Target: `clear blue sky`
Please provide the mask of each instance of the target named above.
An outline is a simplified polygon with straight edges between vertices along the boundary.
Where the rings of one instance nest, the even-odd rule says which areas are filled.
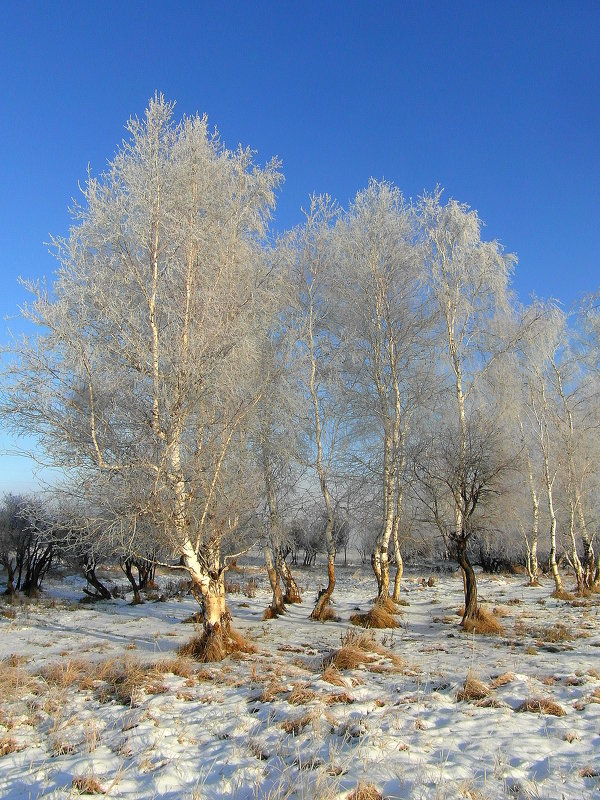
[[[287,228],[300,221],[300,208],[311,191],[331,193],[343,204],[373,176],[394,181],[409,198],[440,183],[448,194],[474,207],[487,224],[486,232],[519,256],[514,285],[523,301],[531,294],[561,298],[566,305],[600,285],[600,2],[312,2],[111,2],[33,2],[0,4],[0,73],[4,87],[0,131],[0,312],[10,316],[25,296],[15,279],[53,273],[54,263],[42,242],[69,229],[68,207],[89,162],[94,173],[100,172],[124,135],[124,123],[131,114],[141,115],[156,89],[177,102],[177,113],[207,112],[229,146],[242,142],[258,150],[259,161],[279,154],[286,178],[278,204],[276,227]],[[31,481],[28,463],[0,454],[0,491],[24,487]],[[0,341],[7,341],[3,322]]]

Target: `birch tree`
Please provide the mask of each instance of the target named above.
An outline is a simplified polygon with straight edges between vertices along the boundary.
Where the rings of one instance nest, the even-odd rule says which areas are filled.
[[[214,643],[213,654],[225,653],[231,640],[223,586],[227,560],[222,558],[221,541],[239,527],[239,508],[231,484],[248,445],[245,429],[263,391],[254,366],[273,309],[269,291],[269,270],[260,250],[280,179],[277,161],[256,167],[250,149],[227,150],[202,116],[173,120],[173,106],[157,95],[150,102],[143,119],[129,119],[128,136],[102,175],[88,178],[81,203],[74,208],[70,236],[52,240],[60,265],[51,291],[42,284],[27,283],[34,297],[23,315],[41,331],[36,337],[14,342],[2,404],[5,419],[17,433],[34,432],[49,462],[82,484],[102,476],[140,495],[141,505],[156,521],[156,535],[166,539],[192,579],[194,591],[205,607],[205,638]]]
[[[326,521],[324,535],[327,553],[327,586],[320,591],[310,618],[322,621],[331,615],[330,604],[335,586],[334,502],[331,486],[331,472],[338,446],[342,412],[337,391],[338,363],[341,356],[335,331],[335,317],[332,301],[331,286],[335,265],[331,227],[339,212],[335,203],[328,196],[312,196],[303,226],[296,231],[290,241],[296,290],[296,304],[290,320],[296,331],[302,375],[301,381],[306,407],[301,424],[305,432],[306,463],[314,470],[326,512]]]
[[[439,312],[441,324],[440,339],[445,344],[440,350],[445,368],[449,371],[450,383],[457,423],[456,454],[456,479],[453,483],[453,524],[448,533],[452,550],[462,570],[465,581],[465,610],[463,622],[477,618],[477,588],[475,575],[468,557],[467,544],[471,534],[468,521],[472,513],[474,485],[470,479],[468,457],[469,441],[478,441],[478,435],[468,432],[469,418],[476,405],[476,391],[491,364],[512,346],[506,323],[510,317],[509,282],[515,258],[505,252],[497,241],[484,242],[481,237],[481,222],[476,212],[452,199],[445,206],[440,203],[440,192],[422,197],[419,208],[422,238],[425,249],[425,280],[428,292]]]
[[[398,533],[403,520],[404,487],[407,443],[411,418],[422,399],[427,381],[424,354],[424,330],[428,322],[420,289],[420,264],[413,209],[405,203],[398,189],[388,183],[371,180],[368,187],[358,194],[337,229],[341,266],[337,294],[342,324],[344,346],[349,352],[351,401],[362,428],[361,448],[367,444],[366,420],[371,420],[373,431],[374,462],[380,474],[382,501],[382,520],[372,555],[372,565],[378,585],[377,603],[383,604],[389,598],[390,576],[388,550],[393,541],[398,578],[395,582],[394,596],[399,594],[402,563]]]

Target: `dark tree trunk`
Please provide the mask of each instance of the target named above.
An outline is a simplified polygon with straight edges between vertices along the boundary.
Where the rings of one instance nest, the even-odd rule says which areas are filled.
[[[140,589],[139,585],[136,581],[132,571],[133,561],[134,560],[130,557],[121,560],[121,567],[133,589],[134,597],[133,604],[141,604],[143,601],[140,593]]]
[[[326,616],[330,601],[332,595],[335,587],[335,568],[334,564],[335,554],[333,553],[328,556],[328,584],[325,590],[320,590],[315,607],[310,615],[310,619],[322,621]]]
[[[284,602],[290,604],[303,602],[302,600],[298,586],[293,576],[291,571],[282,555],[278,554],[276,568],[284,583],[285,587]]]
[[[465,608],[462,623],[468,620],[476,620],[478,609],[477,600],[477,589],[476,576],[467,554],[467,543],[463,538],[459,538],[456,543],[457,555],[457,560],[461,568],[464,582]]]

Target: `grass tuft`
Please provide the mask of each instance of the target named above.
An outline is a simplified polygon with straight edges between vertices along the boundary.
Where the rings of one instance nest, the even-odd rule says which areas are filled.
[[[91,776],[77,776],[73,778],[72,785],[73,790],[79,794],[95,795],[100,794],[106,794],[106,791],[95,777]]]
[[[347,796],[347,800],[383,800],[383,795],[378,790],[374,784],[368,784],[360,782],[354,790]]]
[[[244,637],[233,629],[226,630],[220,626],[215,626],[211,631],[205,631],[200,635],[194,637],[178,649],[179,656],[187,656],[203,663],[209,663],[221,661],[230,655],[242,653],[256,653],[256,648]]]
[[[476,702],[484,700],[490,696],[491,691],[489,686],[475,677],[471,671],[468,671],[466,679],[463,687],[457,694],[457,701]]]
[[[530,698],[522,703],[516,710],[518,712],[530,712],[556,716],[559,717],[566,716],[566,712],[564,708],[554,701],[549,698],[545,698]]]
[[[399,624],[395,617],[386,608],[379,604],[375,604],[371,610],[365,613],[359,613],[353,614],[350,618],[350,622],[354,625],[364,628],[371,629],[399,628]]]
[[[494,614],[483,607],[479,607],[477,611],[477,616],[473,619],[468,618],[461,623],[463,628],[466,632],[473,632],[479,634],[502,634],[505,632],[503,627]]]

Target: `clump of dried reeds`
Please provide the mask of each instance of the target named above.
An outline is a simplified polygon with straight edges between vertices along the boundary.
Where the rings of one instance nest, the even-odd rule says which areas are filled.
[[[479,634],[504,634],[504,628],[492,612],[480,606],[477,610],[477,615],[473,618],[465,618],[461,624],[464,630],[468,632],[473,632]]]
[[[530,698],[523,702],[516,710],[518,712],[530,712],[551,715],[561,717],[566,715],[565,709],[553,700],[549,698],[542,697],[540,698]]]

